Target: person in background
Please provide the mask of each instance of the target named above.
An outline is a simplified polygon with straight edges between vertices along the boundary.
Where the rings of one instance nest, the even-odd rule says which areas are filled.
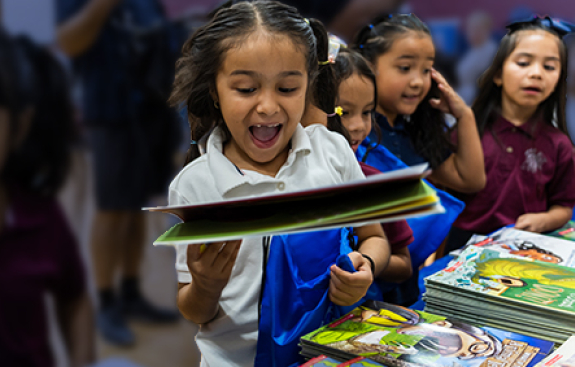
[[[566,117],[567,129],[571,138],[573,143],[575,144],[575,75],[575,36],[570,36],[565,39],[568,52],[568,66],[567,64],[568,71],[567,88],[566,111]]]
[[[427,162],[433,170],[429,178],[434,183],[463,192],[475,192],[485,187],[485,176],[483,165],[481,146],[473,113],[461,98],[438,72],[433,68],[435,49],[428,27],[413,14],[397,14],[378,18],[371,24],[366,25],[356,37],[353,47],[370,62],[376,75],[378,95],[376,110],[376,121],[382,132],[381,144],[409,166]],[[459,144],[455,149],[452,144],[445,118],[445,113],[451,114],[458,123],[455,127]]]
[[[10,39],[0,29],[0,291],[2,298],[0,305],[0,355],[2,365],[50,367],[56,365],[49,334],[49,324],[47,295],[54,300],[57,325],[65,342],[69,366],[76,367],[85,366],[95,361],[95,352],[92,304],[87,291],[85,268],[82,262],[78,244],[55,197],[68,173],[71,146],[75,137],[71,105],[66,74],[48,50],[41,48],[24,38],[15,40]]]
[[[497,50],[497,44],[492,37],[492,21],[491,17],[488,13],[481,11],[476,11],[469,15],[466,22],[466,38],[469,45],[469,48],[459,61],[457,65],[456,70],[458,85],[457,92],[466,103],[471,105],[477,93],[478,87],[478,80],[481,75],[490,65]]]
[[[57,0],[58,25],[57,40],[60,49],[73,60],[74,71],[80,81],[83,95],[82,106],[83,122],[88,128],[88,138],[93,157],[97,209],[93,221],[91,242],[95,280],[99,298],[97,325],[105,339],[117,345],[133,345],[136,338],[124,319],[130,317],[153,322],[173,322],[179,317],[176,311],[160,309],[149,303],[142,295],[139,282],[146,228],[144,214],[141,210],[152,196],[165,193],[174,168],[172,155],[177,148],[177,118],[166,102],[173,76],[174,60],[171,56],[179,46],[174,44],[167,25],[162,6],[157,0]],[[116,274],[121,277],[119,293],[115,285]]]
[[[508,26],[508,33],[502,40],[493,62],[482,77],[478,96],[473,106],[485,156],[487,183],[486,188],[475,194],[461,196],[466,203],[465,209],[454,224],[446,246],[447,252],[459,248],[465,244],[473,233],[487,234],[504,226],[513,225],[518,229],[540,233],[554,230],[564,225],[571,217],[575,199],[573,184],[575,180],[575,165],[573,147],[566,128],[565,107],[568,75],[567,52],[562,36],[575,31],[575,26],[549,18],[534,17],[527,20],[513,23]]]
[[[337,95],[335,99],[335,112],[328,115],[327,127],[338,132],[338,130],[332,127],[341,124],[349,137],[352,148],[355,154],[359,146],[370,134],[373,126],[377,98],[376,83],[376,78],[367,61],[358,53],[346,47],[342,47],[333,64],[322,65],[321,68],[333,68],[334,85]],[[413,232],[405,220],[395,222],[383,223],[382,227],[388,239],[391,249],[391,254],[388,266],[379,276],[376,280],[384,292],[389,290],[393,283],[397,284],[405,281],[410,278],[413,272],[410,254],[407,247],[413,240]],[[363,162],[359,162],[363,172],[367,177],[381,172]]]
[[[326,27],[329,32],[337,35],[347,42],[351,41],[357,32],[375,16],[396,11],[403,2],[403,0],[316,0],[312,1],[296,0],[281,0],[287,4],[296,7],[304,17],[319,19]]]

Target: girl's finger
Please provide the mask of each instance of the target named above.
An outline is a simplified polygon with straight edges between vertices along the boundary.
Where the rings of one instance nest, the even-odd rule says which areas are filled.
[[[235,262],[235,260],[231,261],[233,257],[237,255],[241,241],[230,241],[223,244],[214,262],[214,266],[217,270],[222,271],[225,269],[230,262]]]
[[[231,256],[228,260],[223,269],[223,272],[227,274],[231,274],[231,272],[237,258],[240,248],[240,246],[237,246]]]
[[[337,281],[332,278],[330,281],[330,286],[329,291],[330,299],[335,303],[340,305],[344,305],[354,303],[349,301],[352,301],[353,296],[339,286],[337,285]]]
[[[432,72],[431,75],[438,84],[440,83],[443,84],[448,84],[446,80],[442,75],[442,74],[437,71],[436,69],[432,68]]]
[[[429,100],[429,102],[432,106],[437,108],[438,107],[441,105],[441,100],[437,98],[433,98]]]
[[[202,256],[202,252],[201,250],[202,246],[205,246],[205,244],[191,244],[187,246],[187,257],[188,261],[196,261]]]

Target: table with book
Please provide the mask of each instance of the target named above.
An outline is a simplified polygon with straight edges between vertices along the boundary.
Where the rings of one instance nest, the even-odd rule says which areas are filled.
[[[300,337],[301,355],[310,360],[302,366],[474,366],[529,367],[539,365],[575,366],[575,341],[569,339],[575,331],[575,226],[571,223],[551,234],[544,235],[503,228],[487,236],[473,236],[461,252],[453,254],[446,266],[425,278],[424,309],[417,310],[377,301],[367,301],[342,317]],[[183,221],[158,238],[155,245],[169,245],[223,241],[250,236],[287,234],[395,220],[442,212],[442,208],[433,191],[423,180],[427,172],[423,166],[372,177],[367,180],[301,192],[187,206],[154,208],[147,209],[178,215]],[[550,356],[554,350],[564,344],[563,353]]]

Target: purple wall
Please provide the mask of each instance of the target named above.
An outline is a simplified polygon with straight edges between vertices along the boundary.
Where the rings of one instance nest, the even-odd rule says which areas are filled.
[[[513,9],[520,7],[529,7],[538,14],[556,16],[568,21],[575,22],[575,1],[571,0],[483,0],[476,1],[464,0],[409,0],[408,2],[411,6],[414,13],[424,20],[428,20],[432,18],[455,18],[464,19],[472,12],[476,10],[485,10],[493,16],[496,28],[501,28],[506,24]]]

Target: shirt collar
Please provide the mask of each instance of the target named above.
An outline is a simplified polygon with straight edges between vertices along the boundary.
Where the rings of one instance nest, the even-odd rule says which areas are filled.
[[[521,131],[531,138],[534,138],[539,130],[540,126],[539,120],[530,120],[523,124],[519,126],[513,124],[502,116],[500,116],[496,121],[493,126],[493,131],[496,133],[501,133],[506,131],[510,131],[517,130]]]
[[[376,113],[376,121],[380,127],[384,130],[389,131],[403,131],[405,130],[404,125],[405,120],[403,116],[404,115],[398,115],[393,126],[390,125],[388,120],[387,119],[384,115],[377,112]]]
[[[223,131],[217,126],[210,135],[206,145],[207,159],[210,170],[214,177],[216,186],[221,195],[225,197],[228,192],[243,185],[253,184],[249,177],[243,174],[223,153]],[[277,174],[280,175],[285,166],[291,166],[300,157],[309,154],[313,148],[309,137],[304,128],[299,123],[291,140],[291,148],[285,164]],[[269,176],[269,180],[263,180],[258,182],[272,182],[277,179]]]

